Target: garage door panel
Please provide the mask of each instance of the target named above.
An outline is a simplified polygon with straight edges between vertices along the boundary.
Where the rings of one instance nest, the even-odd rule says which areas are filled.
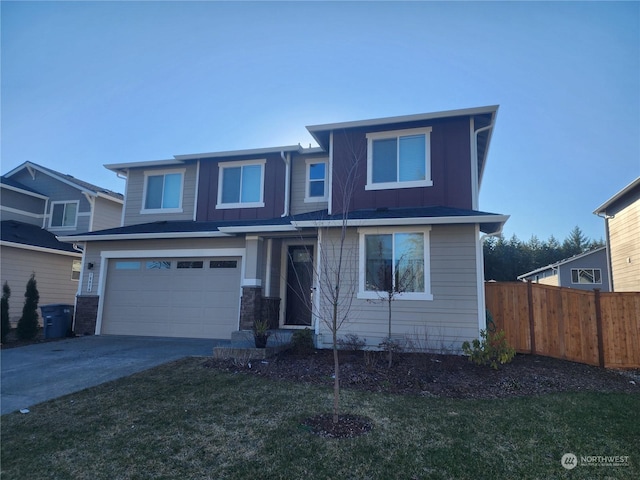
[[[135,262],[139,262],[140,268],[136,270],[115,268],[116,260],[110,260],[107,273],[101,333],[110,334],[165,336],[202,338],[228,338],[233,330],[237,330],[239,318],[241,258],[223,258],[165,259],[153,258],[153,265],[157,266],[159,261],[170,262],[171,269],[147,268],[148,259],[144,258],[128,260],[127,266],[135,266]],[[237,268],[208,268],[212,260],[234,260]],[[203,268],[175,268],[178,262],[202,261]]]

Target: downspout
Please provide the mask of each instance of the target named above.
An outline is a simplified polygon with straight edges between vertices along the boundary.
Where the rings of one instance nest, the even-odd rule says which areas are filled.
[[[472,209],[477,210],[479,207],[480,173],[478,169],[478,152],[477,143],[479,134],[494,127],[495,121],[495,117],[492,117],[491,123],[474,131],[474,136],[472,148],[473,148],[472,176],[473,180],[472,191],[473,195],[472,202]]]
[[[96,197],[86,192],[82,192],[89,204],[90,208],[90,212],[89,227],[88,231],[93,231],[93,227],[95,208]]]
[[[49,203],[49,198],[47,197],[45,201],[45,205],[43,215],[42,228],[45,229],[47,228],[47,223]]]
[[[284,211],[281,217],[285,217],[289,216],[290,210],[290,189],[291,163],[290,152],[285,157],[284,151],[281,151],[280,154],[282,159],[285,164],[286,168],[285,179],[285,192],[284,207]]]
[[[116,172],[117,179],[118,178],[120,178],[125,180],[125,191],[121,217],[121,222],[120,226],[124,226],[125,215],[126,211],[128,195],[127,193],[128,187],[128,169],[126,174],[121,174],[120,172]]]

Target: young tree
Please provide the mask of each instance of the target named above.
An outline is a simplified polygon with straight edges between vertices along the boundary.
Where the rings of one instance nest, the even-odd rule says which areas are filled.
[[[39,293],[37,289],[37,283],[35,279],[35,273],[32,274],[26,285],[25,298],[25,302],[23,308],[22,315],[18,322],[17,329],[17,334],[19,338],[25,340],[32,339],[37,335],[38,329],[38,315],[37,311],[39,299]]]
[[[2,289],[2,296],[0,302],[1,326],[0,343],[5,343],[7,335],[10,333],[11,327],[9,317],[9,299],[11,295],[11,291],[6,280]]]

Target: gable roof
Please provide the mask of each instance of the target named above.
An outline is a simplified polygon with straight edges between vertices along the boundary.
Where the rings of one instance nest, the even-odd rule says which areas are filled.
[[[54,234],[33,224],[29,224],[12,220],[4,220],[0,222],[0,238],[4,246],[19,246],[30,247],[41,250],[54,250],[60,253],[75,254],[80,256],[79,252],[76,251],[71,244],[59,241]]]
[[[600,252],[606,249],[606,245],[580,254],[575,255],[571,257],[567,258],[546,266],[539,268],[518,276],[517,279],[522,280],[533,275],[549,270],[551,270],[563,265],[573,262],[577,260]]]
[[[606,214],[607,210],[608,209],[613,206],[619,201],[623,199],[627,194],[631,194],[634,190],[638,189],[640,192],[640,177],[638,177],[628,185],[614,195],[608,200],[595,210],[593,213],[597,215],[602,214]]]
[[[64,174],[49,168],[27,161],[7,173],[4,177],[9,177],[24,169],[39,171],[69,185],[94,196],[99,196],[122,204],[125,197],[121,194],[110,190],[76,178],[68,174]]]
[[[21,183],[14,180],[3,175],[0,178],[0,186],[16,191],[30,195],[39,198],[43,199],[47,199],[48,197]]]

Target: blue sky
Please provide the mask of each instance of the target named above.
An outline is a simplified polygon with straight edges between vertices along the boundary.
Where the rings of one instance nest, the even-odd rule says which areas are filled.
[[[345,2],[1,2],[1,173],[29,160],[121,192],[125,186],[103,164],[163,159],[181,154],[311,143],[306,125],[356,120],[500,104],[500,108],[481,191],[480,210],[512,215],[504,230],[527,241],[532,235],[564,239],[576,224],[591,238],[604,237],[604,222],[590,212],[640,175],[640,2],[531,3]]]

